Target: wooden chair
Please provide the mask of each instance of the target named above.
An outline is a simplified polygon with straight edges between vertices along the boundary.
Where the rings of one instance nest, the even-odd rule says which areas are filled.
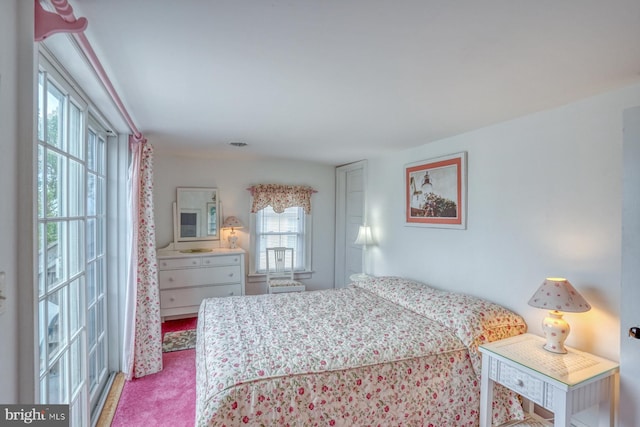
[[[266,260],[267,274],[266,274],[268,290],[270,294],[276,293],[295,292],[300,292],[305,291],[305,285],[294,279],[294,271],[293,264],[294,252],[293,248],[279,247],[274,247],[270,248],[266,248]]]

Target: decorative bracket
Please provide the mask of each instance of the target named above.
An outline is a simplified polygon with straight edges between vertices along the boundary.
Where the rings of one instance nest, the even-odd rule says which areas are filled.
[[[83,32],[87,27],[88,23],[87,19],[83,17],[74,19],[72,12],[65,15],[71,19],[68,21],[56,13],[49,12],[42,8],[39,0],[35,0],[35,20],[34,35],[35,41],[42,41],[51,35],[62,32],[71,33],[76,33]],[[72,10],[66,1],[63,2],[66,3],[63,7]],[[58,9],[57,3],[55,8]]]

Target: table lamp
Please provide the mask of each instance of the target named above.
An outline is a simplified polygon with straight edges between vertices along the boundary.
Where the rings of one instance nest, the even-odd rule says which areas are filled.
[[[544,349],[551,352],[563,354],[567,352],[564,343],[570,332],[570,326],[562,317],[562,312],[585,312],[591,309],[591,307],[566,278],[547,278],[534,294],[528,302],[530,306],[549,310],[548,316],[544,319],[542,324],[544,333],[546,338]]]
[[[359,227],[358,235],[354,243],[356,245],[363,246],[362,255],[362,273],[352,276],[351,280],[361,281],[365,280],[369,277],[366,273],[366,256],[365,254],[367,245],[371,245],[375,242],[372,237],[371,228],[372,227],[364,225]]]
[[[226,217],[223,223],[222,228],[231,228],[230,236],[229,234],[228,238],[229,246],[232,250],[233,249],[237,248],[237,243],[238,237],[233,229],[237,228],[241,228],[244,226],[237,217],[233,216],[228,216],[230,217]]]

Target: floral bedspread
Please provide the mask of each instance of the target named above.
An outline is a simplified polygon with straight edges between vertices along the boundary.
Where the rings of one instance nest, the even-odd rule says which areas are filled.
[[[211,299],[203,301],[199,314],[196,351],[196,426],[278,425],[301,426],[478,426],[480,377],[476,359],[478,341],[524,332],[522,319],[511,313],[508,321],[492,319],[510,312],[490,303],[484,307],[487,326],[464,325],[466,311],[455,302],[464,296],[453,298],[451,312],[441,306],[433,310],[416,300],[432,298],[432,304],[441,305],[447,297],[423,285],[397,278],[382,278],[347,289]],[[507,393],[499,393],[493,409],[497,421],[504,421],[522,416],[522,410],[517,400]],[[473,299],[466,302],[469,313],[478,311]],[[420,286],[426,292],[436,292],[419,297]],[[421,309],[429,311],[431,317],[421,313]],[[496,332],[501,323],[505,332]],[[476,313],[469,319],[476,323]]]

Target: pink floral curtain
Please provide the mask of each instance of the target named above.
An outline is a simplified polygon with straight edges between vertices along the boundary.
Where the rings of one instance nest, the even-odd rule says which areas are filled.
[[[253,201],[251,212],[254,213],[268,206],[272,206],[276,213],[282,213],[287,207],[302,207],[307,215],[311,213],[311,194],[317,192],[308,186],[269,184],[261,184],[252,186],[248,190],[252,193]]]
[[[153,147],[144,140],[140,140],[130,137],[129,141],[132,154],[132,161],[129,174],[131,225],[129,277],[127,285],[123,363],[123,371],[128,379],[145,376],[162,370],[162,349],[159,287],[157,277],[153,193]]]

